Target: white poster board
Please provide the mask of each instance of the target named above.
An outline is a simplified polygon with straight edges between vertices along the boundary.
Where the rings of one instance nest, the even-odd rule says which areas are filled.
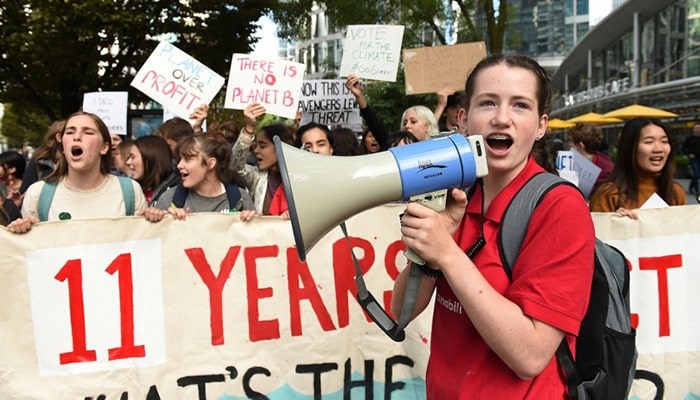
[[[297,110],[305,68],[304,64],[278,59],[269,59],[256,57],[248,54],[241,54],[237,53],[233,55],[226,91],[225,108],[244,110],[249,104],[258,103],[265,106],[267,113],[291,119],[295,118]]]
[[[127,135],[128,92],[124,91],[106,91],[104,92],[90,92],[84,94],[82,107],[83,111],[91,113],[100,117],[109,129],[110,133],[121,135]]]
[[[561,176],[569,180],[576,185],[581,191],[586,199],[588,199],[595,183],[601,171],[601,169],[576,150],[562,150],[557,152],[555,166],[559,171]]]
[[[169,43],[165,42],[160,42],[133,79],[131,85],[180,117],[187,120],[198,105],[210,103],[224,84],[224,78],[191,56]]]
[[[313,122],[333,127],[340,126],[348,128],[357,132],[362,129],[362,120],[360,114],[359,107],[354,96],[345,85],[345,80],[328,80],[304,80],[301,89],[301,98],[299,102],[299,109],[301,113],[300,125],[304,125],[308,123]]]
[[[348,25],[339,75],[342,77],[354,74],[362,78],[384,81],[395,82],[399,64],[404,27],[395,25]]]

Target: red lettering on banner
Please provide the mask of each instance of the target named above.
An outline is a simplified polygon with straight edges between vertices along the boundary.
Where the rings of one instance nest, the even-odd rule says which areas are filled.
[[[336,302],[338,317],[338,326],[342,328],[348,326],[349,322],[349,309],[348,292],[355,300],[357,297],[357,289],[354,278],[355,276],[355,269],[347,240],[342,239],[335,242],[332,247]],[[373,246],[367,240],[355,237],[349,237],[352,248],[361,248],[363,256],[357,259],[363,276],[370,269],[375,259],[375,254]],[[365,314],[367,321],[371,321],[371,318]],[[358,252],[355,252],[357,258]]]
[[[108,359],[112,360],[139,357],[145,357],[145,345],[135,345],[134,327],[133,279],[131,253],[120,254],[106,269],[107,273],[111,274],[118,273],[118,278],[120,305],[121,339],[121,346],[117,348],[108,349]]]
[[[397,240],[389,245],[385,253],[384,261],[386,270],[390,278],[395,281],[400,273],[399,269],[396,263],[396,259],[398,254],[403,252],[406,250],[406,246],[401,240]]]
[[[219,274],[215,276],[206,258],[202,248],[195,248],[185,249],[186,254],[209,291],[210,312],[211,340],[211,345],[220,345],[224,344],[223,312],[222,298],[222,294],[225,284],[229,277],[240,251],[240,246],[231,246],[224,258],[220,263]]]
[[[85,311],[82,287],[83,280],[82,275],[82,261],[79,259],[73,259],[66,262],[59,272],[55,275],[55,279],[62,282],[67,281],[68,286],[70,309],[70,315],[73,351],[59,354],[59,360],[61,365],[71,363],[96,361],[96,351],[87,349],[86,338]]]
[[[291,328],[291,336],[299,336],[303,335],[300,302],[305,299],[309,301],[314,311],[321,326],[324,331],[331,331],[335,329],[332,319],[321,298],[307,264],[300,261],[297,255],[296,249],[294,247],[287,249],[288,271],[288,281],[290,308]]]
[[[639,324],[639,315],[636,313],[631,313],[630,315],[630,319],[631,327],[636,330],[638,328]],[[629,271],[633,271],[633,268],[630,262],[626,257],[625,260]]]
[[[264,340],[275,339],[280,339],[279,321],[277,319],[269,320],[260,320],[259,304],[259,300],[266,298],[272,297],[273,291],[271,287],[259,288],[257,265],[256,260],[259,258],[275,258],[279,253],[279,247],[275,245],[271,246],[249,247],[244,250],[244,257],[246,269],[246,281],[248,305],[249,333],[250,340],[253,342]]]
[[[669,296],[668,289],[668,269],[673,268],[679,268],[683,266],[682,255],[678,254],[656,257],[640,257],[639,262],[640,270],[657,270],[657,277],[659,309],[659,337],[670,336]]]

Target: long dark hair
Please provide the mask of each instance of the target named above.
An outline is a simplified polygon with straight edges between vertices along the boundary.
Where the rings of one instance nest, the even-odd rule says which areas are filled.
[[[144,191],[154,189],[171,175],[173,171],[172,154],[169,146],[165,139],[159,136],[145,136],[135,140],[134,145],[140,150],[143,165],[144,173],[142,177],[138,180]]]
[[[636,159],[638,143],[640,139],[642,129],[647,126],[654,125],[662,128],[669,138],[668,129],[657,120],[648,118],[636,118],[628,121],[623,127],[619,139],[617,156],[610,180],[619,193],[617,207],[620,207],[623,201],[637,203],[639,198],[639,170]],[[679,204],[679,200],[674,191],[674,180],[675,164],[673,159],[674,155],[674,150],[670,140],[669,140],[670,152],[667,160],[660,174],[656,179],[657,185],[657,194],[669,205]]]

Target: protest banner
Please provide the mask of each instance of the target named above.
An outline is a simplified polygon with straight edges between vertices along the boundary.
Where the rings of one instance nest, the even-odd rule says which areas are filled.
[[[359,107],[354,96],[345,85],[345,80],[332,80],[304,80],[302,84],[301,93],[301,98],[299,102],[299,109],[301,112],[300,126],[312,122],[330,126],[342,126],[357,131],[361,131],[362,127],[362,121],[359,110]]]
[[[464,90],[464,84],[468,75],[474,67],[486,54],[485,42],[472,42],[441,46],[404,49],[403,54],[406,94],[436,93],[447,86],[457,91]]]
[[[156,399],[245,399],[263,395],[275,399],[342,398],[345,392],[356,398],[420,399],[424,390],[424,374],[429,346],[430,312],[410,325],[405,342],[394,343],[365,315],[355,297],[354,268],[348,250],[348,243],[338,228],[321,240],[301,264],[294,248],[291,224],[276,217],[262,217],[243,224],[236,214],[204,213],[190,216],[186,221],[165,220],[154,224],[137,217],[114,219],[42,223],[25,235],[14,235],[0,228],[3,255],[0,259],[0,299],[6,306],[0,312],[0,332],[6,333],[0,343],[0,389],[3,399]],[[403,207],[389,207],[369,211],[348,221],[349,235],[370,290],[381,304],[388,304],[393,280],[405,262],[397,218]],[[391,222],[380,226],[370,222],[391,215]]]
[[[630,284],[632,321],[637,330],[636,343],[639,354],[637,368],[654,372],[662,376],[665,386],[665,399],[675,400],[700,398],[700,335],[700,315],[694,310],[700,302],[700,291],[696,290],[700,278],[700,251],[697,244],[700,239],[700,205],[637,210],[640,220],[635,220],[612,213],[592,213],[597,237],[621,250],[630,262]],[[635,380],[629,399],[654,399],[655,390],[648,381]],[[682,221],[682,223],[669,223],[669,221]]]
[[[361,78],[371,79],[383,81],[395,82],[396,78],[404,30],[404,26],[388,25],[349,25],[344,43],[344,49],[339,72],[339,76],[343,77],[354,74]]]
[[[394,343],[366,317],[353,297],[356,293],[347,241],[336,228],[310,250],[306,264],[298,261],[289,222],[275,217],[259,217],[245,225],[236,214],[201,213],[179,222],[168,218],[155,224],[138,217],[84,221],[77,220],[42,223],[23,236],[0,230],[3,255],[0,259],[0,333],[0,391],[5,399],[217,399],[234,400],[266,396],[270,399],[345,398],[425,399],[424,379],[430,340],[430,311],[410,323],[404,343]],[[695,399],[700,395],[700,316],[694,309],[699,302],[700,260],[700,209],[697,205],[638,210],[639,221],[609,213],[593,213],[597,236],[622,250],[630,262],[632,315],[637,330],[638,368],[657,372],[664,380],[667,400]],[[404,206],[380,206],[347,220],[350,240],[370,291],[386,306],[390,301],[392,283],[405,261],[397,219]],[[636,380],[629,399],[653,399],[653,389],[646,382]]]
[[[128,92],[122,91],[107,91],[103,92],[90,92],[83,95],[82,111],[94,114],[100,117],[108,128],[110,133],[121,135],[127,135]]]
[[[131,85],[180,117],[186,120],[198,105],[210,103],[224,84],[224,78],[191,56],[169,43],[165,42],[160,42],[133,79]]]
[[[249,104],[256,103],[264,105],[267,113],[290,119],[294,119],[296,115],[305,68],[304,64],[280,59],[269,59],[261,58],[247,54],[237,54],[233,54],[226,92],[225,108],[244,110]]]

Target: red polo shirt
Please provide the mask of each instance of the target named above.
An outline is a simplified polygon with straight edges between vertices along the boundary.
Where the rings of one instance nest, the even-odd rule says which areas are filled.
[[[562,184],[547,193],[533,214],[521,250],[513,268],[513,283],[508,279],[501,261],[498,248],[498,232],[504,211],[515,194],[531,176],[544,170],[531,157],[523,171],[493,200],[485,214],[483,230],[487,245],[472,259],[486,279],[497,291],[518,305],[526,315],[567,332],[567,339],[573,354],[575,347],[575,339],[587,307],[593,273],[594,229],[589,210],[582,196],[576,189]],[[565,377],[554,356],[539,376],[531,380],[522,380],[489,348],[474,327],[445,279],[438,279],[431,343],[431,353],[427,374],[427,399],[566,399]],[[463,250],[467,250],[480,235],[482,190],[477,189],[467,207],[465,218],[455,238]]]

